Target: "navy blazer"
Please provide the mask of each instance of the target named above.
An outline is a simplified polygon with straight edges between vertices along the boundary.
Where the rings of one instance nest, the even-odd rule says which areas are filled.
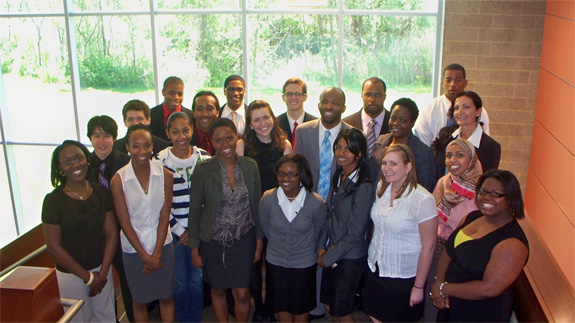
[[[217,155],[215,157],[202,161],[195,167],[191,182],[189,216],[188,222],[189,234],[188,246],[192,248],[198,248],[201,240],[207,242],[212,239],[213,231],[220,204],[222,197],[222,184],[219,161]],[[263,239],[263,234],[259,221],[258,208],[261,197],[261,183],[257,163],[252,159],[248,157],[239,156],[238,163],[243,173],[244,179],[248,190],[251,215],[255,224],[256,236],[257,239]]]
[[[150,120],[151,118],[150,126],[152,134],[164,140],[169,141],[169,140],[166,134],[166,127],[164,123],[163,102],[150,110]],[[186,113],[190,118],[192,126],[195,124],[195,119],[194,119],[192,111],[182,106],[180,111]]]
[[[303,154],[306,158],[309,164],[313,177],[313,191],[317,193],[320,167],[319,127],[320,119],[316,119],[299,125],[296,130],[296,142],[294,148],[295,153]],[[330,178],[334,173],[337,165],[335,158],[332,158],[332,164]],[[343,121],[342,121],[341,131],[352,127]],[[338,134],[331,134],[336,136]]]
[[[277,118],[279,125],[284,131],[286,134],[289,141],[294,144],[292,140],[293,139],[292,137],[293,133],[288,119],[287,112],[278,116]],[[304,113],[304,120],[303,118],[304,123],[310,121],[318,119],[318,118],[308,113]]]
[[[364,129],[362,127],[361,116],[362,108],[357,112],[343,119],[343,121],[347,123],[352,126],[361,130],[365,133]],[[384,108],[383,112],[381,113],[384,113],[384,118],[379,135],[383,135],[384,134],[389,133],[389,126],[390,112],[388,111]]]

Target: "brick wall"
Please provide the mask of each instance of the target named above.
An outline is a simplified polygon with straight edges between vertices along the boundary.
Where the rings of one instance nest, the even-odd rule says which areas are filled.
[[[466,89],[478,92],[490,117],[491,136],[502,145],[502,156],[500,168],[512,171],[519,178],[524,192],[527,177],[537,91],[545,9],[545,0],[517,1],[511,0],[501,1],[454,0],[446,0],[445,7],[444,39],[442,64],[459,63],[465,67],[469,84]]]

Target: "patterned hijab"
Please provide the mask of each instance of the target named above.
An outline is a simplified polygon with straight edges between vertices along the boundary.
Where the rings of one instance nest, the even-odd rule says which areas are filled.
[[[447,221],[453,207],[454,207],[466,199],[472,200],[475,195],[475,189],[477,181],[482,173],[482,166],[477,156],[475,148],[469,141],[462,139],[455,139],[448,144],[447,148],[453,145],[458,145],[466,152],[469,158],[469,163],[468,167],[462,174],[455,176],[449,173],[440,179],[441,183],[439,188],[440,200],[437,201],[437,208],[439,217],[445,222]]]

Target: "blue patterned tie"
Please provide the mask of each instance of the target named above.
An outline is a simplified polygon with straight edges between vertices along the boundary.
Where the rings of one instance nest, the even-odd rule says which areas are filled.
[[[320,170],[318,182],[318,193],[325,201],[329,192],[331,167],[331,146],[329,138],[331,134],[330,131],[326,130],[324,138],[322,142],[320,154]]]
[[[98,180],[99,183],[109,189],[109,184],[108,180],[104,177],[104,175],[107,165],[104,163],[103,163],[99,165]]]

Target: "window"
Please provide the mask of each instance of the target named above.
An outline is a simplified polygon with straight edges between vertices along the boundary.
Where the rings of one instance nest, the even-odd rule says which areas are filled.
[[[126,132],[120,110],[129,99],[141,99],[152,107],[162,102],[161,89],[164,78],[174,74],[185,81],[184,106],[191,107],[191,99],[198,90],[213,90],[224,104],[223,81],[230,74],[242,74],[247,82],[246,104],[255,99],[268,100],[277,115],[286,111],[281,96],[281,86],[289,77],[300,77],[309,84],[306,111],[316,115],[320,92],[327,86],[340,86],[347,94],[347,115],[359,110],[362,105],[360,94],[362,81],[371,76],[382,77],[388,85],[386,108],[395,100],[403,96],[412,97],[421,108],[430,101],[435,90],[433,79],[438,73],[442,17],[443,0],[320,0],[308,1],[286,0],[43,0],[5,0],[0,5],[0,62],[1,66],[0,99],[0,115],[2,124],[0,192],[0,206],[2,210],[2,246],[39,223],[43,198],[51,189],[49,175],[50,156],[53,148],[67,138],[89,143],[86,133],[86,122],[94,115],[108,114],[118,122],[120,137]],[[320,3],[321,7],[298,6],[302,3]]]

